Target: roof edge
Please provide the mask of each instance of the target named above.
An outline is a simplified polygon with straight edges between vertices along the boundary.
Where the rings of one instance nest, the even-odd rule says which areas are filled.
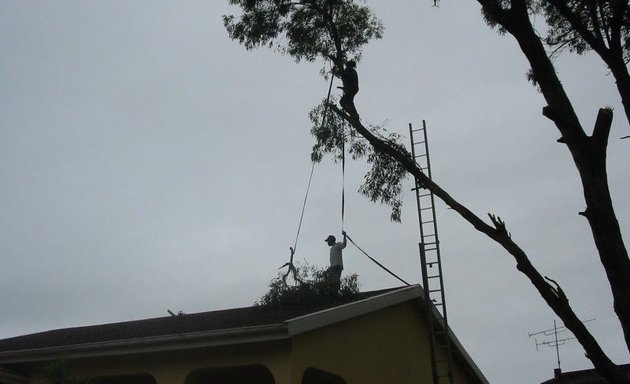
[[[393,291],[387,292],[374,296],[308,314],[284,321],[288,327],[288,332],[289,336],[293,336],[356,317],[366,314],[391,306],[417,298],[422,297],[422,288],[418,285],[414,285]]]
[[[288,339],[289,337],[286,324],[273,324],[267,325],[218,330],[149,337],[134,339],[101,342],[54,347],[14,351],[0,352],[0,364],[11,363],[41,361],[53,359],[61,355],[73,358],[78,358],[128,354],[177,350],[194,348],[241,344]]]

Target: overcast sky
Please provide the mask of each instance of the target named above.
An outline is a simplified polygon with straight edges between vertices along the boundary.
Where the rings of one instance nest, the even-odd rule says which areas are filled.
[[[0,338],[59,328],[165,316],[167,309],[189,313],[251,305],[263,295],[293,246],[311,165],[308,111],[325,96],[328,83],[317,73],[322,63],[294,63],[291,58],[263,49],[249,52],[226,36],[220,15],[239,11],[223,1],[4,1],[0,4]],[[385,26],[385,37],[368,45],[358,66],[361,90],[355,101],[364,122],[380,124],[408,139],[407,123],[428,125],[433,179],[483,218],[489,211],[502,217],[516,240],[543,274],[559,281],[578,314],[589,327],[616,363],[628,363],[628,355],[586,221],[577,213],[585,208],[577,173],[554,125],[541,115],[544,99],[526,80],[527,65],[511,36],[500,36],[484,24],[476,1],[444,0],[438,9],[428,0],[368,1]],[[457,336],[491,382],[537,383],[553,377],[555,350],[537,346],[527,334],[553,327],[554,315],[515,266],[511,257],[440,203],[436,203],[450,324]],[[368,202],[356,193],[367,167],[360,162],[347,163],[345,229],[358,245],[406,280],[419,284],[418,225],[410,179],[404,191],[403,223],[390,223],[388,209]],[[630,140],[618,139],[630,133],[611,76],[596,57],[566,55],[556,61],[561,78],[585,126],[592,127],[599,106],[613,106],[616,112],[609,148],[609,179],[620,224],[626,236],[630,218]],[[323,267],[328,263],[327,234],[340,235],[341,168],[326,160],[315,168],[295,260]],[[400,285],[349,244],[345,252],[345,273],[358,273],[361,291]],[[563,370],[591,368],[577,341],[568,341],[560,350]]]

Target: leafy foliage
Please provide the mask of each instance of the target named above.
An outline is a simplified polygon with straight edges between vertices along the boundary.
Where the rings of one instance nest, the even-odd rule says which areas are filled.
[[[319,269],[310,265],[307,264],[296,267],[299,279],[295,281],[293,285],[288,284],[281,273],[269,283],[269,291],[255,304],[261,307],[275,310],[280,309],[292,309],[311,308],[329,304],[345,302],[354,299],[359,292],[357,274],[352,274],[341,279],[341,286],[338,292],[334,292],[334,285],[328,277],[325,269]]]
[[[268,46],[293,57],[296,61],[313,61],[318,58],[330,59],[340,68],[346,59],[359,59],[362,46],[372,39],[382,37],[383,25],[366,6],[359,5],[350,0],[306,0],[300,1],[278,0],[229,0],[230,4],[240,6],[242,13],[239,18],[232,15],[223,15],[223,22],[231,39],[237,40],[248,49]]]
[[[485,20],[491,27],[497,28],[500,33],[505,33],[504,25],[493,17],[493,9],[509,12],[514,7],[527,7],[531,15],[540,15],[544,16],[547,28],[546,35],[541,38],[552,50],[551,55],[556,55],[566,49],[577,54],[583,54],[593,49],[603,51],[611,48],[621,54],[626,62],[630,59],[630,9],[627,0],[600,0],[596,1],[574,0],[522,0],[518,1],[506,0],[482,1],[484,6],[482,10]]]
[[[373,39],[382,38],[383,25],[372,13],[370,9],[351,0],[308,0],[298,1],[276,0],[229,0],[230,4],[240,6],[242,12],[240,16],[224,15],[222,19],[230,37],[238,41],[248,49],[268,46],[292,57],[297,61],[313,61],[319,58],[333,61],[332,74],[338,77],[345,60],[351,59],[358,60],[363,46]],[[342,158],[344,145],[353,159],[365,158],[371,167],[359,192],[374,202],[378,201],[392,207],[391,220],[400,221],[402,203],[400,198],[402,182],[406,176],[405,168],[387,155],[377,152],[351,128],[343,129],[346,125],[341,117],[329,112],[326,117],[326,124],[320,124],[327,109],[324,101],[311,111],[309,116],[313,123],[312,133],[316,140],[311,156],[313,161],[320,162],[324,155],[331,155],[336,162]],[[387,141],[404,151],[403,145],[397,144],[399,137],[393,134],[387,134],[382,127],[371,127]]]
[[[401,201],[402,183],[409,174],[403,165],[387,154],[375,150],[366,139],[350,127],[346,127],[347,123],[338,115],[334,113],[328,113],[324,116],[327,110],[325,101],[310,111],[309,117],[313,125],[311,131],[316,140],[316,144],[312,148],[311,157],[313,161],[320,162],[326,154],[331,156],[335,162],[341,160],[345,149],[354,160],[364,158],[371,167],[364,178],[364,182],[359,188],[359,193],[373,201],[388,205],[392,208],[390,219],[399,223],[401,217],[402,199]],[[393,133],[388,133],[383,126],[370,126],[371,130],[389,144],[409,156],[408,152],[400,142],[400,135]]]
[[[556,49],[554,53],[566,48],[575,53],[582,54],[592,49],[597,45],[612,47],[619,43],[618,48],[622,50],[626,62],[629,58],[630,40],[630,13],[627,2],[616,0],[587,1],[581,0],[562,0],[560,5],[554,5],[547,1],[536,0],[537,10],[541,10],[549,27],[545,42],[550,46]],[[574,27],[575,23],[581,24],[590,36],[589,41]],[[569,13],[574,21],[573,26],[567,17]]]
[[[68,366],[68,360],[65,358],[57,358],[48,365],[45,372],[45,376],[50,384],[87,384],[90,378],[77,376],[72,373]]]

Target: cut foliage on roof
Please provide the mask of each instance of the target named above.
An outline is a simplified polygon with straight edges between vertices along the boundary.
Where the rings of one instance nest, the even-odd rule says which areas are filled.
[[[269,291],[259,300],[255,304],[256,306],[273,309],[290,309],[313,308],[324,305],[335,304],[351,301],[356,298],[359,292],[358,283],[358,276],[354,274],[344,277],[341,281],[340,289],[337,291],[328,276],[326,269],[319,269],[309,264],[305,264],[296,267],[296,278],[292,285],[287,284],[283,274],[280,274],[269,283]]]

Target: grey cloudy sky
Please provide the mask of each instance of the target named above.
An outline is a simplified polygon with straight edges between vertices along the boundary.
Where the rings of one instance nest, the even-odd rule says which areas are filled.
[[[224,1],[151,1],[1,1],[0,15],[0,338],[58,328],[163,316],[167,309],[188,313],[250,305],[266,292],[266,285],[289,256],[288,247],[293,244],[311,164],[308,110],[325,96],[328,83],[317,74],[322,63],[299,63],[266,49],[249,52],[227,38],[220,16],[233,11]],[[609,290],[584,219],[577,215],[584,207],[577,174],[553,124],[541,115],[544,100],[525,79],[527,64],[511,37],[498,35],[484,24],[476,1],[446,0],[436,9],[427,0],[368,1],[386,26],[384,39],[369,44],[358,67],[362,89],[355,101],[363,119],[407,136],[407,124],[429,124],[433,179],[482,217],[489,211],[504,218],[512,235],[543,273],[560,282],[582,319],[597,318],[587,324],[617,364],[629,361],[619,326],[615,319]],[[527,333],[552,327],[554,317],[506,253],[438,202],[438,218],[451,327],[491,382],[536,383],[551,377],[556,353],[547,347],[537,352]],[[418,232],[411,180],[405,190],[402,224],[390,223],[388,209],[370,203],[355,193],[366,169],[362,163],[350,163],[346,165],[346,230],[361,247],[410,282],[419,283]],[[609,178],[619,219],[626,236],[630,218],[629,140],[618,140],[629,132],[611,76],[597,58],[566,55],[556,61],[562,79],[586,128],[592,126],[599,106],[613,106],[617,110],[609,148]],[[327,161],[316,167],[295,259],[323,267],[327,262],[326,234],[340,234],[341,167]],[[362,291],[399,285],[350,245],[345,253],[346,272],[358,274]],[[564,370],[591,367],[574,340],[561,347]]]

